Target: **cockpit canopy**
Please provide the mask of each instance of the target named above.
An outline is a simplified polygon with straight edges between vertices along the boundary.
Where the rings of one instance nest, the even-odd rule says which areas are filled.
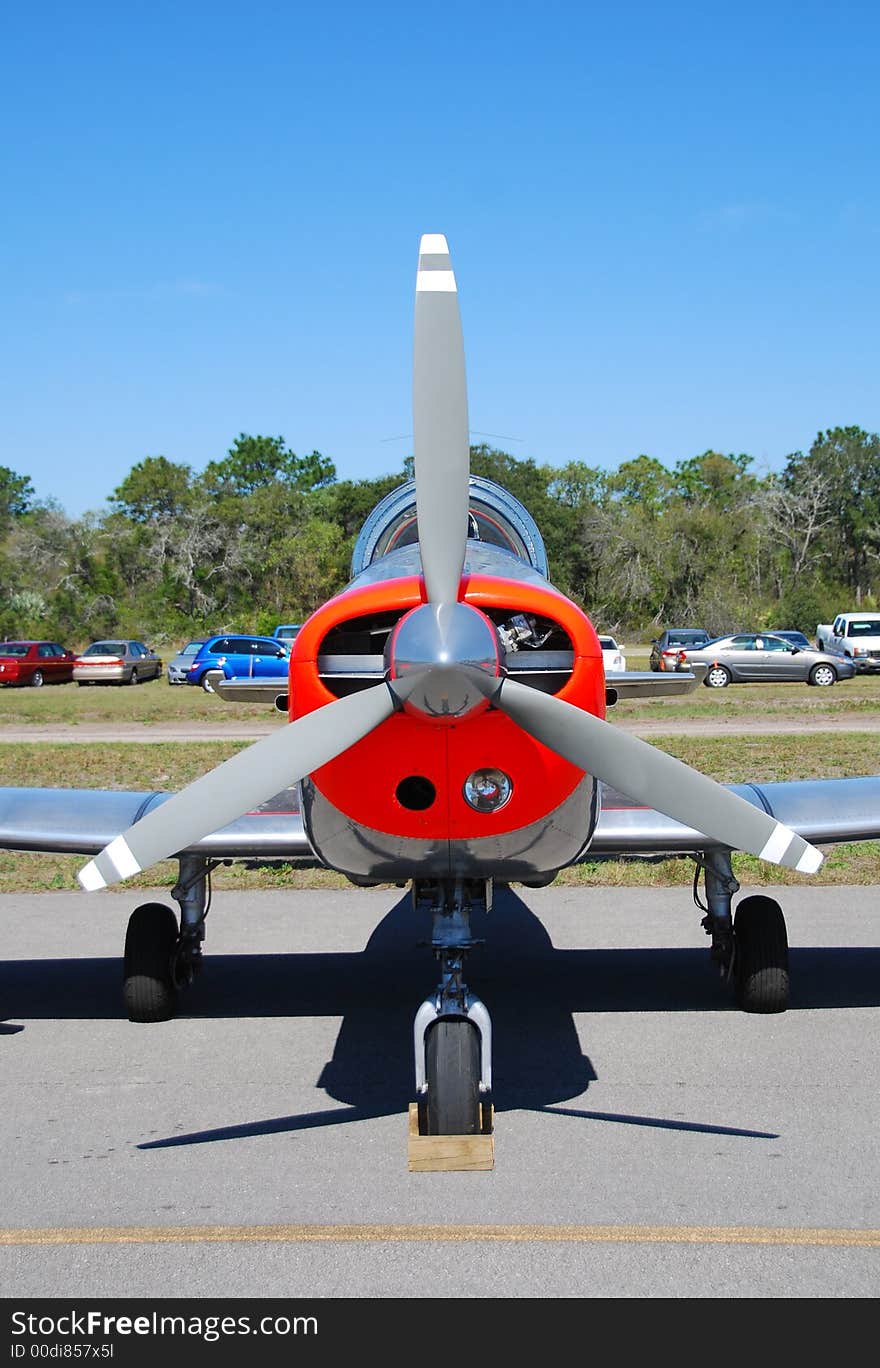
[[[519,501],[500,485],[485,478],[471,475],[467,535],[469,540],[481,542],[499,548],[547,578],[548,568],[545,546],[535,521]],[[409,481],[392,491],[376,505],[365,522],[354,549],[351,567],[353,579],[386,554],[418,542],[415,481]]]

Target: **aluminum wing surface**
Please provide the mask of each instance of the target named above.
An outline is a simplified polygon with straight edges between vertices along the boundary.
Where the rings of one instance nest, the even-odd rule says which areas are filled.
[[[165,792],[53,789],[0,788],[0,849],[49,853],[94,855],[150,811],[173,796]],[[880,776],[723,786],[777,819],[811,843],[823,845],[880,839]],[[319,865],[305,837],[296,789],[287,789],[223,828],[192,843],[185,851],[209,858],[287,860]],[[674,854],[722,848],[721,843],[603,785],[601,814],[590,846],[582,858],[639,854]]]
[[[813,845],[826,846],[849,841],[880,840],[880,776],[794,781],[723,786],[776,819]],[[653,809],[640,805],[608,786],[602,784],[600,817],[585,859],[597,856],[624,856],[632,854],[673,854],[724,848],[719,841],[707,839],[697,828],[686,826]]]
[[[0,849],[62,854],[95,855],[149,812],[158,809],[174,795],[168,792],[55,789],[47,788],[0,788]],[[300,861],[319,866],[305,835],[296,788],[287,788],[219,830],[185,848],[186,853],[196,853],[207,858]]]

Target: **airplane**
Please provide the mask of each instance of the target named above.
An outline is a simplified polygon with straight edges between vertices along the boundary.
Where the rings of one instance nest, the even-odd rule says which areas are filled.
[[[701,673],[605,672],[597,631],[586,612],[552,585],[541,532],[525,507],[498,483],[471,474],[463,339],[456,281],[445,235],[425,234],[420,240],[415,297],[413,380],[414,474],[375,505],[356,540],[349,584],[305,620],[293,644],[287,675],[276,680],[221,681],[222,698],[260,698],[286,715],[287,722],[178,792],[0,788],[0,848],[86,855],[78,883],[94,893],[172,858],[179,862],[172,907],[151,901],[133,909],[124,941],[123,1003],[130,1021],[167,1021],[201,965],[212,868],[235,861],[313,865],[338,871],[356,886],[410,886],[413,911],[429,919],[440,982],[413,1015],[414,1081],[420,1133],[438,1136],[484,1134],[492,1096],[492,1024],[488,1006],[469,990],[463,970],[497,886],[548,886],[562,869],[587,859],[681,856],[694,860],[694,898],[716,970],[746,1012],[784,1012],[789,1002],[788,940],[782,908],[768,895],[748,895],[737,904],[731,852],[742,851],[810,876],[822,866],[822,845],[880,838],[880,776],[724,786],[613,724],[606,715],[620,698],[677,694],[697,687]]]

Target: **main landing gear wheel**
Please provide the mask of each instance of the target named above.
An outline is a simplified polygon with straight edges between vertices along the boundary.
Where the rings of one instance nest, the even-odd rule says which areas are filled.
[[[734,920],[734,966],[737,1000],[743,1011],[756,1013],[779,1013],[787,1010],[789,998],[788,942],[784,918],[780,905],[768,896],[758,895],[746,898],[738,905]]]
[[[722,665],[714,664],[708,669],[704,682],[707,687],[712,688],[722,688],[726,687],[730,684],[732,677],[730,671]]]
[[[481,1116],[479,1085],[481,1044],[478,1030],[468,1020],[440,1018],[428,1031],[426,1042],[426,1072],[427,1088],[426,1117],[427,1133],[434,1135],[455,1135],[480,1134]]]
[[[178,924],[173,910],[165,904],[149,903],[136,907],[129,920],[125,942],[123,995],[129,1021],[143,1023],[170,1020],[174,1013],[176,995],[173,974],[173,958],[178,939]]]

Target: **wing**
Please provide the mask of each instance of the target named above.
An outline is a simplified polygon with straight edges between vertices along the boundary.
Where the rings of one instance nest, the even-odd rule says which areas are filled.
[[[152,792],[32,788],[0,788],[0,849],[49,853],[95,855],[133,824],[174,796],[171,792]],[[297,788],[287,788],[217,831],[204,836],[179,853],[196,854],[209,859],[253,859],[303,862],[316,867],[320,865],[305,837]]]
[[[145,815],[174,795],[164,792],[52,789],[0,788],[0,849],[49,853],[94,855]],[[781,822],[809,842],[820,845],[880,839],[880,776],[723,786]],[[296,788],[289,788],[217,831],[192,843],[184,852],[209,858],[285,860],[321,867],[305,836]],[[580,858],[689,853],[725,847],[717,839],[632,800],[602,784],[600,816],[590,846]]]
[[[723,786],[778,820],[814,846],[880,839],[880,776],[796,781]],[[636,803],[610,787],[602,785],[600,817],[590,845],[581,860],[588,860],[596,856],[625,856],[631,854],[675,854],[723,848],[722,843],[651,808]]]

